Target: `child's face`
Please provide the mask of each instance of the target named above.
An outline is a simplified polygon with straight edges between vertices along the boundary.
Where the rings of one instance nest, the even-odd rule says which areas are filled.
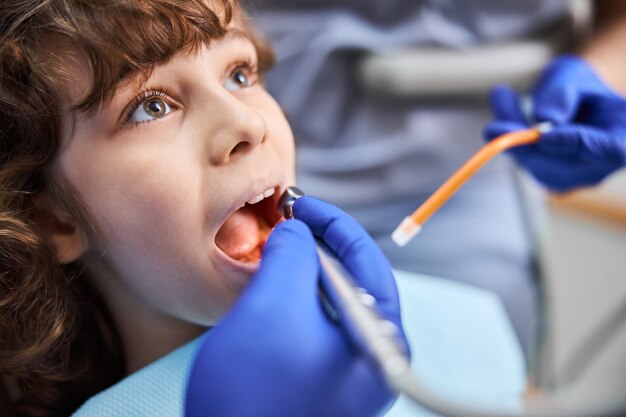
[[[258,81],[255,71],[256,53],[252,43],[241,32],[233,31],[223,39],[201,48],[197,54],[177,55],[168,63],[156,67],[144,85],[125,85],[116,92],[112,101],[93,114],[68,116],[73,129],[66,129],[58,163],[61,173],[77,192],[81,201],[93,214],[104,243],[85,242],[77,255],[87,254],[87,267],[108,302],[126,308],[135,304],[141,311],[206,325],[210,324],[229,307],[247,283],[259,263],[232,259],[247,259],[250,249],[263,241],[255,221],[256,212],[232,214],[248,201],[267,190],[276,190],[269,207],[286,186],[294,183],[294,147],[292,133],[282,111]],[[85,91],[89,81],[84,70],[70,89],[70,95],[76,97]],[[215,238],[227,219],[226,237],[219,236],[220,250]]]

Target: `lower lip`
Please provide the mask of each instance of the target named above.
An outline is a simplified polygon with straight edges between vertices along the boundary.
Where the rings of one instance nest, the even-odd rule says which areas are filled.
[[[258,262],[244,262],[236,260],[232,258],[225,253],[216,245],[215,245],[217,257],[222,263],[226,264],[228,268],[235,271],[240,272],[246,273],[247,275],[251,275],[255,273],[258,269],[260,265],[260,261]]]

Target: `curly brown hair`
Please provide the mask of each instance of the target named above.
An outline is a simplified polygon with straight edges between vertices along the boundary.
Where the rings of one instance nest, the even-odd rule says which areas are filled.
[[[137,74],[147,76],[155,65],[164,63],[180,52],[192,52],[201,45],[223,36],[230,21],[235,18],[250,34],[259,56],[259,69],[262,73],[274,62],[271,50],[251,29],[236,0],[3,0],[0,6],[0,374],[9,375],[17,381],[21,394],[15,405],[19,416],[67,416],[89,397],[116,382],[124,375],[125,365],[119,337],[103,301],[91,287],[79,261],[66,265],[60,265],[51,246],[47,243],[38,225],[45,213],[37,208],[36,199],[43,194],[53,203],[55,212],[72,218],[90,239],[97,239],[99,234],[70,186],[54,168],[54,158],[60,145],[63,88],[72,78],[72,59],[67,59],[70,50],[79,52],[88,64],[91,77],[91,88],[80,100],[72,104],[72,110],[90,111],[107,101],[121,82]]]

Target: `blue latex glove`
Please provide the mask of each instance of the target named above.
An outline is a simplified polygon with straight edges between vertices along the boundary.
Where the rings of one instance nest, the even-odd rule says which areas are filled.
[[[489,140],[507,132],[528,127],[528,123],[548,121],[553,123],[554,129],[544,134],[539,143],[514,149],[510,151],[521,165],[527,169],[543,184],[554,191],[564,191],[577,187],[595,184],[614,171],[626,165],[626,100],[607,87],[585,60],[570,54],[554,60],[544,72],[531,94],[533,109],[528,121],[522,111],[518,95],[509,86],[496,86],[491,93],[491,102],[496,120],[485,129],[485,135]]]
[[[338,324],[330,320],[322,309],[318,295],[320,270],[313,233],[324,240],[365,289],[377,298],[382,315],[400,325],[400,314],[397,291],[389,264],[374,242],[354,220],[335,207],[310,197],[302,197],[295,202],[293,209],[297,220],[288,220],[278,225],[271,234],[264,249],[261,265],[248,287],[233,307],[216,327],[208,333],[198,353],[189,381],[186,399],[186,416],[278,417],[282,416],[315,417],[364,417],[377,415],[394,397],[373,366],[350,342]]]

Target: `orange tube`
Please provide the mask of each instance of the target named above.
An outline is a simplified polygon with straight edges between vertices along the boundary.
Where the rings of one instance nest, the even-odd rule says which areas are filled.
[[[441,186],[419,207],[397,227],[392,236],[393,240],[400,246],[404,246],[421,228],[431,215],[439,209],[467,180],[496,155],[512,147],[534,143],[538,141],[543,131],[539,126],[527,129],[508,133],[500,136],[486,144],[475,154]]]

